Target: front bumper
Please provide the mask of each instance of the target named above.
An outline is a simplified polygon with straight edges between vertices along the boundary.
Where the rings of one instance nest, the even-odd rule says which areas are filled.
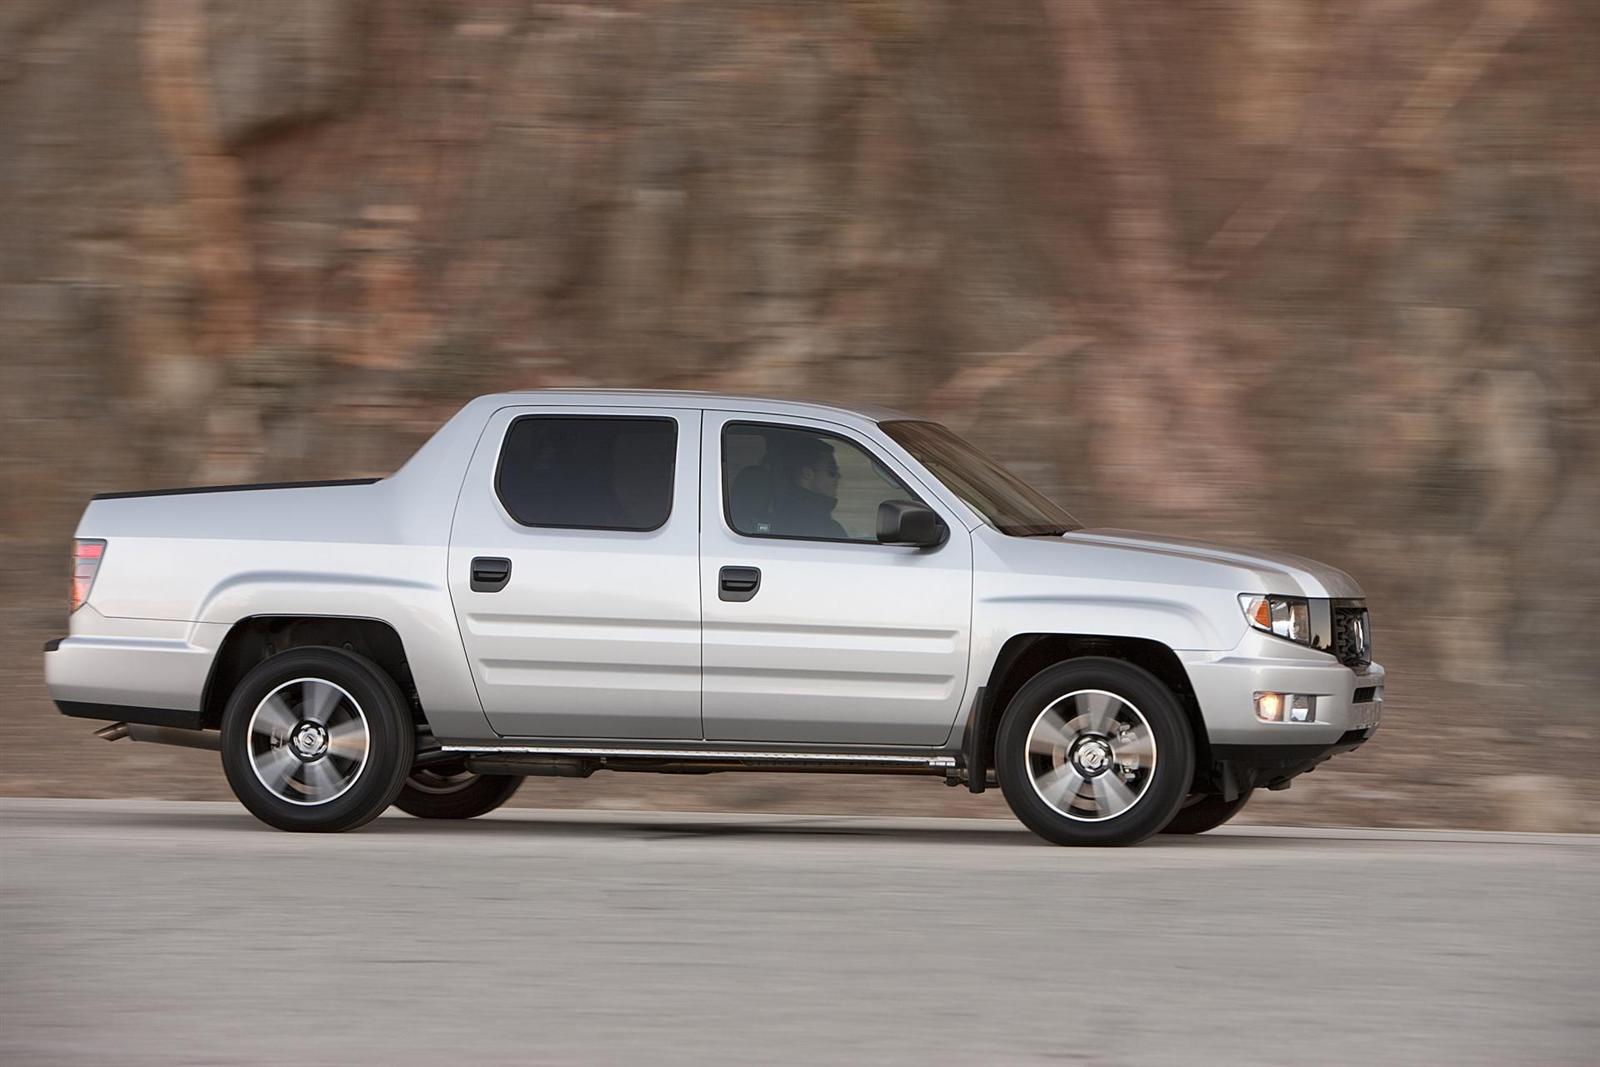
[[[1178,653],[1192,684],[1212,746],[1292,746],[1324,748],[1367,739],[1381,724],[1386,674],[1384,668],[1375,662],[1359,672],[1343,665],[1330,655],[1252,630],[1235,649],[1225,653],[1189,652]],[[1258,691],[1315,695],[1315,720],[1311,722],[1264,722],[1256,717],[1254,696]]]
[[[1245,790],[1256,787],[1284,789],[1294,777],[1307,772],[1333,756],[1352,750],[1365,742],[1375,728],[1367,730],[1351,730],[1333,745],[1212,745],[1211,762],[1196,775],[1204,789],[1217,793],[1230,800]]]

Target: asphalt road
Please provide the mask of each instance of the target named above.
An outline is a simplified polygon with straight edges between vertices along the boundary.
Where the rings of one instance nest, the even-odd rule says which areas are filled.
[[[1276,1064],[1285,1063],[1600,1063],[1600,837],[1463,833],[1246,829],[1119,850],[1065,850],[1042,845],[1010,822],[508,811],[466,824],[432,824],[390,815],[360,833],[326,837],[271,832],[230,804],[0,799],[0,1061],[7,1064],[900,1063]]]

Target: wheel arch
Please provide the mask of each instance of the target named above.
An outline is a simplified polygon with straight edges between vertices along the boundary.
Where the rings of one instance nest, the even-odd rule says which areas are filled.
[[[422,726],[427,723],[418,698],[404,644],[397,630],[385,620],[352,616],[258,615],[245,617],[234,623],[217,650],[203,691],[201,706],[202,722],[206,727],[219,728],[229,697],[249,670],[273,655],[294,648],[325,646],[347,649],[370,659],[390,675],[407,699],[414,720]]]
[[[996,657],[983,691],[981,706],[976,712],[977,743],[969,758],[973,765],[968,768],[969,783],[981,790],[994,763],[994,746],[1003,714],[1013,698],[1028,681],[1047,668],[1074,659],[1097,657],[1122,660],[1148,671],[1172,691],[1190,725],[1195,745],[1197,775],[1212,763],[1208,732],[1194,689],[1181,661],[1171,647],[1155,640],[1123,636],[1070,633],[1033,632],[1016,634],[1007,639]]]

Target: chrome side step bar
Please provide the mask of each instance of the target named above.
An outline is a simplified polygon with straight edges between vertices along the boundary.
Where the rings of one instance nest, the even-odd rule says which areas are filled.
[[[722,770],[745,769],[837,771],[864,773],[954,773],[958,762],[953,755],[928,755],[750,750],[592,746],[510,745],[443,745],[439,751],[464,756],[477,765],[491,764],[501,773],[520,767],[543,768],[558,763],[586,764],[593,769],[630,770]]]
[[[585,777],[597,769],[704,773],[722,770],[753,770],[956,775],[958,762],[954,755],[673,748],[609,746],[509,745],[447,745],[425,748],[417,754],[418,767],[465,757],[480,772]],[[127,738],[135,741],[213,750],[220,749],[220,733],[215,730],[192,730],[118,722],[94,732],[108,742]]]
[[[444,745],[442,751],[482,755],[508,754],[602,758],[608,757],[676,760],[689,759],[710,759],[722,761],[878,763],[892,765],[907,765],[938,769],[955,766],[955,756],[843,753],[787,752],[747,750],[668,749],[611,747],[532,745],[498,745],[488,746]]]

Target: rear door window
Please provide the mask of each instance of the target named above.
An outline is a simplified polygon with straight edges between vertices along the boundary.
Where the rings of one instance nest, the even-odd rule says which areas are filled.
[[[508,513],[520,524],[533,527],[644,531],[659,529],[671,514],[677,437],[677,421],[660,417],[529,415],[515,419],[505,435],[495,479],[496,493]]]

